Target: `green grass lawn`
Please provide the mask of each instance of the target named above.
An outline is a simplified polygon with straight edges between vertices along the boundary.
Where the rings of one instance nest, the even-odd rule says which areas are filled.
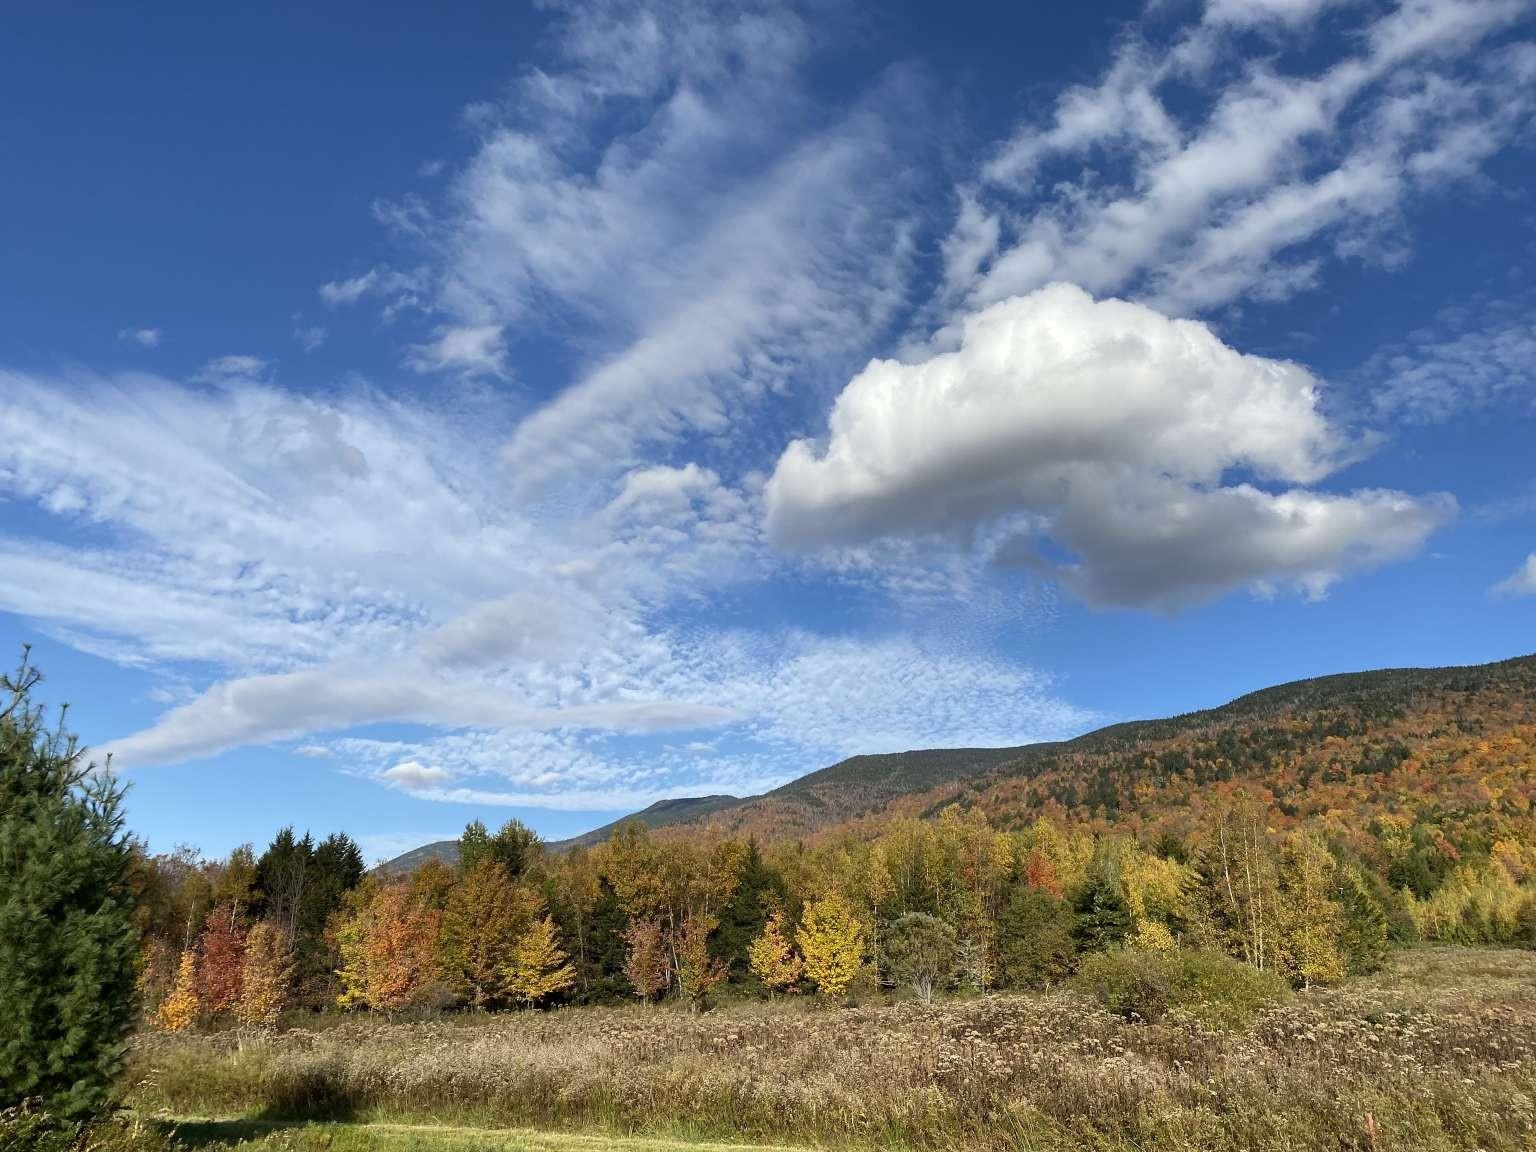
[[[523,1129],[483,1129],[422,1125],[351,1123],[290,1123],[254,1120],[188,1120],[170,1122],[169,1131],[186,1150],[261,1152],[488,1152],[597,1152],[610,1149],[625,1152],[793,1152],[789,1146],[681,1142],[667,1139],[562,1134]]]

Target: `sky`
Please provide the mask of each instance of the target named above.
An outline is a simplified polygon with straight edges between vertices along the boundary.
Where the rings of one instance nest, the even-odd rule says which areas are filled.
[[[756,793],[849,755],[927,747],[1015,745],[1213,705],[1272,683],[1345,670],[1490,661],[1536,651],[1536,12],[1527,0],[1154,0],[1149,6],[595,2],[576,5],[31,5],[10,14],[0,63],[0,653],[31,652],[75,730],[129,784],[129,826],[155,850],[263,845],[280,826],[352,833],[372,859],[513,816],[558,839],[668,796]]]

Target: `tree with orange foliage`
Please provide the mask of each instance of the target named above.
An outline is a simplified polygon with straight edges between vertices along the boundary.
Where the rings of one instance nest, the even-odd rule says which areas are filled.
[[[628,946],[623,970],[636,996],[643,1001],[663,994],[669,986],[671,978],[671,963],[660,922],[651,918],[633,920],[623,935]]]
[[[1063,888],[1054,864],[1048,856],[1037,849],[1031,851],[1025,862],[1024,871],[1024,883],[1030,888],[1042,891],[1056,897],[1063,896]]]
[[[392,1014],[410,1005],[437,973],[436,954],[442,914],[417,900],[409,883],[397,883],[380,887],[358,900],[355,912],[342,923],[336,935],[343,962],[338,974],[344,987],[337,1003],[343,1007],[361,1006]]]
[[[201,961],[198,967],[199,991],[203,1011],[211,1016],[233,1009],[240,998],[246,936],[245,929],[239,918],[238,906],[232,903],[212,909],[208,915],[198,946]]]

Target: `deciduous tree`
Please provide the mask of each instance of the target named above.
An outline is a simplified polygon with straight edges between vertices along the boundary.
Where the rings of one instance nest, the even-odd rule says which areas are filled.
[[[515,1000],[530,1006],[540,1003],[569,989],[575,982],[576,976],[565,951],[560,947],[557,929],[552,916],[546,914],[529,925],[516,944],[504,974],[505,987]]]
[[[624,935],[628,947],[623,970],[635,995],[643,1001],[663,994],[671,983],[671,964],[660,922],[653,918],[633,920]]]
[[[816,983],[819,993],[829,1001],[841,999],[861,971],[865,957],[864,931],[853,908],[841,893],[834,893],[806,905],[797,937],[804,960],[806,976]]]
[[[771,913],[761,934],[753,940],[749,948],[750,968],[770,993],[791,989],[798,983],[804,973],[804,964],[787,935],[787,927],[783,914],[776,911]]]
[[[197,991],[196,957],[191,949],[181,953],[175,981],[170,992],[161,1003],[157,1017],[159,1025],[166,1030],[178,1032],[189,1029],[195,1025],[200,1015],[200,1008]]]
[[[249,1028],[269,1028],[275,1026],[288,1002],[294,971],[294,961],[281,932],[268,922],[262,921],[252,926],[245,943],[240,997],[235,1013],[240,1024]]]

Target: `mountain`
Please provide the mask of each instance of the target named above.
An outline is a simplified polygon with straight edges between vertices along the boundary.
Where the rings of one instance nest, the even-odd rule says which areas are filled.
[[[572,838],[546,843],[546,849],[556,851],[603,842],[622,822],[638,821],[654,829],[704,818],[713,813],[741,803],[740,798],[725,795],[661,800],[640,811]],[[456,839],[431,843],[412,850],[379,865],[375,871],[382,875],[401,875],[413,872],[430,860],[437,860],[455,866],[459,858],[459,843]]]
[[[980,807],[998,824],[1012,827],[1044,813],[1074,821],[1139,829],[1178,828],[1197,821],[1208,798],[1238,786],[1262,794],[1285,820],[1403,818],[1428,808],[1440,819],[1498,826],[1499,821],[1536,820],[1536,659],[1535,655],[1485,665],[1340,674],[1292,682],[1249,694],[1221,706],[1176,717],[1117,724],[1065,741],[999,749],[941,749],[852,757],[753,798],[715,796],[659,802],[634,816],[655,829],[705,824],[765,837],[810,835],[843,825],[852,830],[898,816],[929,816],[951,804]],[[550,847],[599,843],[623,820]],[[384,867],[413,867],[412,858],[444,849],[438,843],[409,853]]]

